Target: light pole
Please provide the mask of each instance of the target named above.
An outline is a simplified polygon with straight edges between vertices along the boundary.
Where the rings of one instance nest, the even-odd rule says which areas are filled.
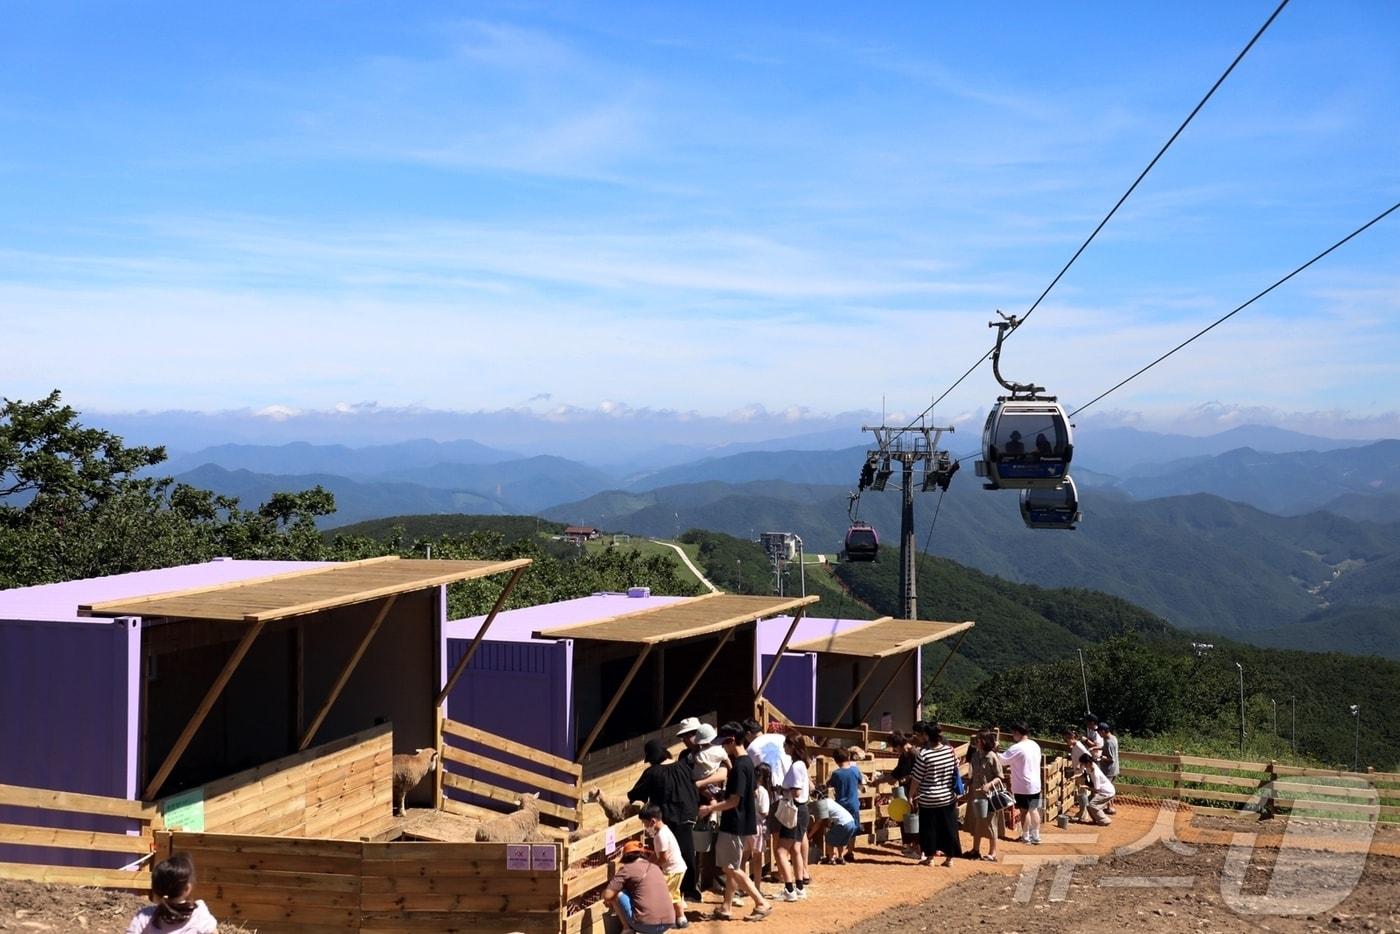
[[[1245,752],[1246,738],[1245,715],[1243,668],[1241,663],[1236,662],[1239,678],[1239,697],[1240,719],[1240,749],[1242,758]]]
[[[1296,736],[1296,696],[1290,696],[1291,720],[1292,751],[1296,755],[1297,751]]]
[[[1278,736],[1277,721],[1277,707],[1275,699],[1271,699],[1272,721],[1275,738]]]
[[[1092,712],[1089,700],[1089,696],[1087,688],[1087,676],[1082,649],[1079,649],[1078,652],[1085,704],[1084,711],[1086,716]]]
[[[1350,710],[1354,720],[1355,726],[1354,756],[1353,767],[1353,772],[1359,772],[1359,705],[1351,705]]]

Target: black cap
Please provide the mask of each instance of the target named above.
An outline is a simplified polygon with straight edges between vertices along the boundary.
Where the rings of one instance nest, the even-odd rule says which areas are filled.
[[[663,762],[671,758],[671,754],[667,748],[660,740],[654,739],[649,739],[644,746],[644,760],[649,764],[655,764]]]

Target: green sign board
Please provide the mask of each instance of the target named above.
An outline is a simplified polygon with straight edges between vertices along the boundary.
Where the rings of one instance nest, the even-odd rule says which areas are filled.
[[[203,787],[199,787],[164,799],[162,814],[166,829],[190,832],[203,832],[205,828],[204,797]]]

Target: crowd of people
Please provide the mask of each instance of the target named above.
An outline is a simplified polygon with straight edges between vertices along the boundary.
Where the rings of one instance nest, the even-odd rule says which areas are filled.
[[[793,902],[808,898],[811,864],[855,862],[864,774],[846,749],[815,749],[798,729],[765,731],[757,720],[731,721],[717,728],[688,717],[676,731],[685,748],[675,758],[658,739],[644,744],[645,767],[627,798],[643,804],[640,817],[647,841],[627,841],[603,897],[626,931],[654,934],[688,926],[687,904],[701,904],[702,865],[696,850],[697,830],[712,830],[713,884],[723,897],[711,920],[732,920],[733,908],[751,904],[744,921],[763,921],[778,901]],[[1010,728],[1012,743],[1002,751],[999,731],[987,727],[968,740],[965,773],[938,723],[921,722],[886,737],[896,767],[871,779],[891,782],[917,818],[917,831],[906,821],[906,854],[920,865],[948,866],[957,858],[997,861],[998,840],[1010,840],[1009,830],[1019,825],[1019,842],[1035,847],[1041,843],[1043,751],[1023,722]],[[1079,788],[1077,820],[1102,825],[1112,823],[1119,742],[1110,725],[1091,716],[1063,732],[1071,770]],[[217,925],[204,902],[191,899],[195,867],[179,853],[153,867],[151,901],[132,921],[127,934],[151,931],[212,934]],[[817,753],[830,754],[835,766],[822,787],[815,787],[811,767]],[[770,841],[780,890],[765,892],[763,870]],[[970,849],[962,849],[960,830],[971,836]]]
[[[701,903],[707,867],[698,857],[695,839],[713,826],[713,886],[722,899],[708,919],[732,920],[735,907],[751,905],[743,920],[759,922],[770,916],[776,901],[798,902],[808,896],[810,864],[855,862],[864,774],[846,749],[815,749],[800,731],[765,730],[757,720],[733,721],[716,728],[688,717],[676,731],[685,748],[674,758],[662,742],[650,740],[644,748],[646,767],[627,797],[644,804],[642,820],[650,846],[635,841],[624,846],[619,870],[604,895],[625,930],[653,934],[687,926],[687,905]],[[999,839],[1040,846],[1044,805],[1042,782],[1043,751],[1024,723],[1010,728],[1011,743],[1003,750],[997,729],[983,729],[969,740],[963,766],[937,723],[918,722],[907,732],[892,732],[886,741],[897,765],[872,780],[891,782],[917,820],[906,822],[906,854],[920,865],[947,866],[960,857],[996,862]],[[1078,787],[1076,820],[1104,825],[1112,821],[1119,743],[1109,724],[1091,717],[1064,732],[1071,775]],[[811,766],[817,753],[831,756],[835,766],[823,787],[815,787]],[[771,840],[777,891],[764,891],[762,869]],[[971,847],[964,851],[959,831],[971,835]]]

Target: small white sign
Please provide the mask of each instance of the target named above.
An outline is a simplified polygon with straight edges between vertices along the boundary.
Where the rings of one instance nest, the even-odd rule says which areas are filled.
[[[610,855],[615,851],[617,846],[614,828],[610,827],[605,831],[605,839],[604,850],[605,854]]]
[[[558,870],[557,851],[555,845],[545,844],[543,845],[532,845],[531,850],[531,864],[534,871],[552,872]]]
[[[508,870],[517,871],[529,871],[531,867],[531,846],[527,844],[508,844],[506,848],[506,866]]]

